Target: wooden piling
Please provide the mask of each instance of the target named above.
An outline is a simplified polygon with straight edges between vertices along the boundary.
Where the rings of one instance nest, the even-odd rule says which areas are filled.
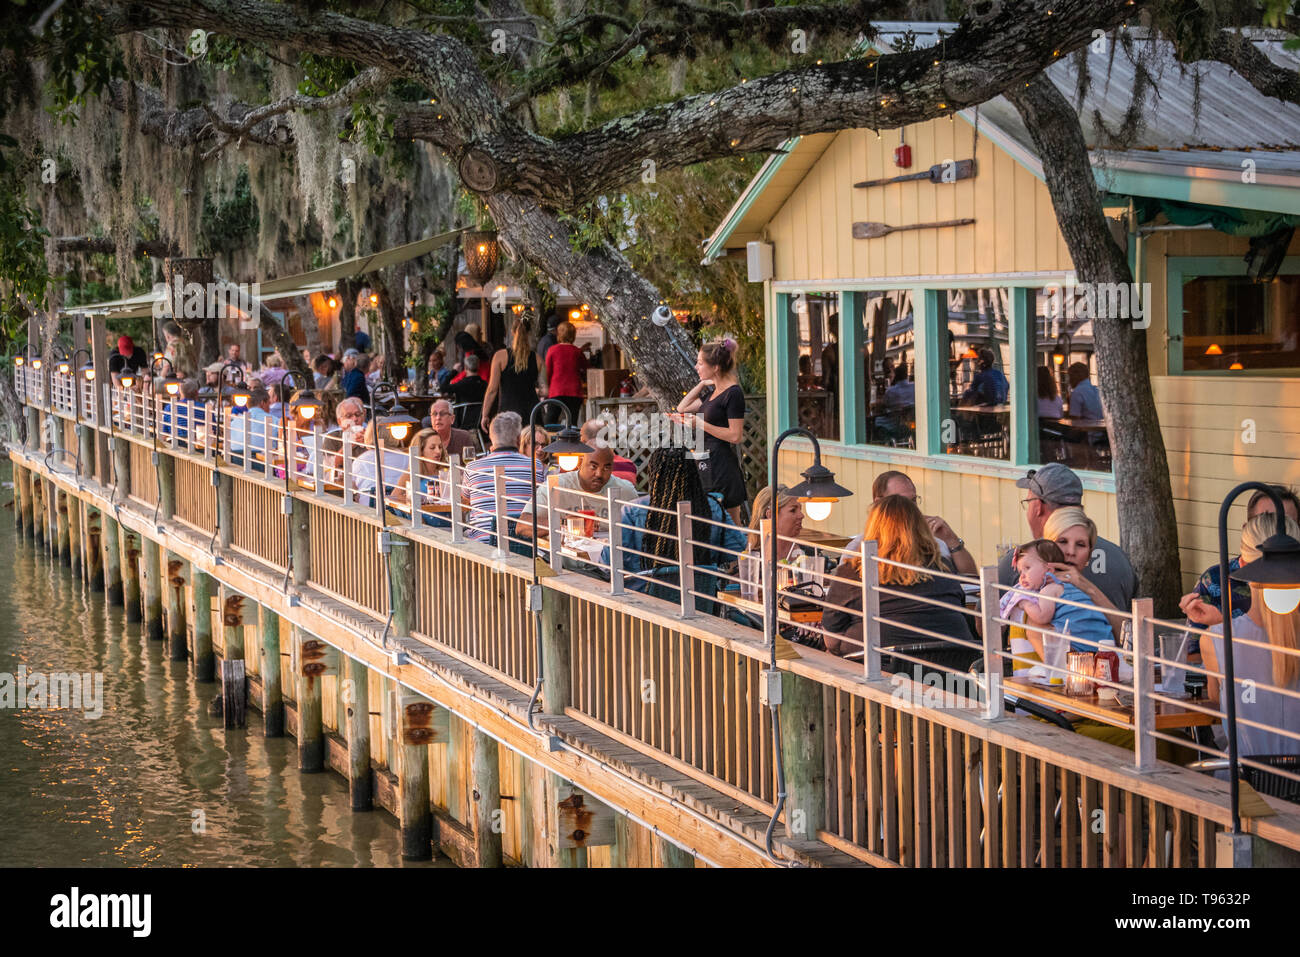
[[[215,656],[213,644],[212,599],[215,589],[215,580],[206,573],[196,570],[193,574],[192,590],[193,602],[191,611],[193,626],[193,650],[195,681],[210,682],[215,679]]]
[[[105,587],[104,564],[104,548],[102,536],[102,516],[98,509],[87,506],[85,512],[85,523],[86,579],[92,591],[102,591]]]
[[[186,593],[190,571],[189,564],[170,552],[164,552],[167,574],[166,620],[170,659],[174,661],[184,661],[188,658],[186,611]]]
[[[346,705],[346,718],[349,768],[348,772],[352,811],[369,811],[372,807],[372,792],[373,784],[370,749],[370,716],[368,686],[369,671],[363,662],[350,658],[347,663],[347,684],[344,690],[344,701]]]
[[[233,540],[234,521],[233,514],[233,478],[225,473],[218,474],[217,500],[218,544],[222,550],[229,548]]]
[[[695,859],[692,855],[676,845],[656,835],[654,839],[654,853],[656,860],[656,866],[664,868],[695,868]]]
[[[782,751],[788,796],[784,810],[787,836],[795,840],[817,840],[818,833],[826,828],[826,786],[824,710],[821,684],[789,672],[783,672],[781,709]]]
[[[552,589],[544,588],[542,604],[542,711],[547,714],[562,715],[571,702],[571,648],[570,625],[570,599],[568,595]]]
[[[477,867],[501,867],[503,863],[500,788],[499,750],[497,741],[482,731],[476,729],[472,731],[473,740],[470,766],[472,781],[471,823],[475,842]]]
[[[148,536],[142,536],[143,546],[140,576],[144,593],[144,617],[147,635],[150,640],[163,640],[165,636],[163,613],[162,551],[158,543]]]
[[[80,475],[85,478],[93,478],[95,474],[96,459],[95,444],[95,430],[85,423],[77,425]]]
[[[34,535],[30,471],[16,464],[14,468],[15,482],[15,488],[18,498],[18,506],[16,510],[18,525],[22,537],[31,539]]]
[[[83,577],[85,565],[83,548],[82,519],[83,504],[80,498],[75,495],[65,495],[67,514],[69,549],[70,562],[73,575],[77,578]]]
[[[298,739],[299,771],[306,773],[315,773],[324,770],[324,739],[322,721],[322,678],[312,675],[304,675],[302,666],[303,656],[302,649],[305,642],[311,640],[309,635],[296,626],[293,630],[293,640],[297,646],[299,667],[295,668],[295,677],[298,714]]]
[[[158,457],[157,471],[159,482],[160,491],[158,513],[159,520],[169,521],[175,516],[176,502],[175,459],[169,454],[159,452]]]
[[[223,659],[245,658],[245,611],[250,601],[246,597],[232,590],[225,583],[220,583],[219,588],[223,635]]]
[[[138,534],[121,525],[121,570],[126,618],[127,622],[137,622],[143,620],[143,611],[141,597],[140,574],[141,542]]]
[[[52,485],[55,514],[56,544],[55,550],[58,561],[65,566],[71,566],[70,536],[68,511],[69,507],[67,493],[57,487]]]
[[[124,602],[124,585],[122,569],[122,538],[119,523],[108,512],[101,512],[101,543],[103,551],[103,568],[105,596],[109,605],[122,606]]]
[[[269,738],[283,737],[285,728],[285,716],[282,691],[281,675],[280,616],[264,606],[260,611],[260,622],[262,661],[262,709],[264,725],[264,735]]]
[[[585,868],[588,863],[588,853],[586,847],[565,847],[561,836],[562,826],[560,822],[561,804],[572,796],[575,790],[573,785],[558,775],[548,771],[545,774],[546,815],[547,846],[550,858],[550,866],[560,868]]]
[[[124,502],[129,495],[131,486],[130,441],[120,434],[113,438],[113,470],[114,486],[113,502],[118,503]]]
[[[33,535],[36,546],[44,547],[46,539],[46,511],[43,493],[43,481],[39,475],[32,473],[31,480],[31,485],[33,508]]]
[[[290,518],[290,538],[293,554],[292,582],[298,586],[304,585],[309,581],[311,572],[311,548],[309,514],[310,508],[307,502],[294,498],[291,503],[292,511]]]
[[[414,733],[404,714],[399,717],[396,739],[397,774],[399,783],[400,812],[399,816],[402,856],[409,860],[426,860],[432,856],[432,819],[429,784],[429,753],[426,734]],[[404,696],[399,688],[399,707],[405,712]]]

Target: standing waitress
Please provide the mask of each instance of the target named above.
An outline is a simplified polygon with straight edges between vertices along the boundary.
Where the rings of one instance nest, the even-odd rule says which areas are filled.
[[[745,401],[735,368],[734,357],[736,342],[729,338],[719,342],[707,344],[699,350],[695,367],[701,381],[679,402],[674,419],[688,426],[702,428],[708,458],[699,464],[700,475],[707,490],[721,494],[723,506],[737,525],[741,524],[740,507],[748,498],[737,449],[742,436],[745,413]]]

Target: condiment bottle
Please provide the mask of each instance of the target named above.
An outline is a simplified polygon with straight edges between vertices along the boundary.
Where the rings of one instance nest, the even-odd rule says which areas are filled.
[[[1094,664],[1094,677],[1099,681],[1117,682],[1119,669],[1119,657],[1117,652],[1116,643],[1112,640],[1104,640],[1099,642]]]

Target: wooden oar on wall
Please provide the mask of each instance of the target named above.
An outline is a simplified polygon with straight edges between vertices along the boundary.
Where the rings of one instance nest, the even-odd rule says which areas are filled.
[[[973,217],[953,220],[898,226],[891,226],[883,223],[869,222],[860,222],[854,223],[852,228],[854,239],[871,239],[883,237],[895,232],[911,230],[950,227],[971,225],[975,223]]]
[[[905,174],[893,177],[855,183],[855,188],[868,188],[890,184],[928,179],[932,183],[954,182],[975,177],[977,173],[977,162],[973,159],[965,159],[959,161],[937,164],[926,170],[910,174]]]

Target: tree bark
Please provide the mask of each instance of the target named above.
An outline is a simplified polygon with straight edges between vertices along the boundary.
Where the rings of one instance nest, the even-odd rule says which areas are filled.
[[[372,283],[378,297],[378,309],[384,336],[383,352],[384,366],[381,375],[395,385],[405,380],[404,344],[401,312],[394,304],[386,283],[376,275]]]
[[[269,338],[283,359],[285,366],[292,375],[294,383],[303,383],[304,389],[314,382],[312,370],[304,360],[300,350],[287,329],[280,325],[276,318],[264,304],[258,301],[259,317],[259,327],[265,337]]]
[[[1111,445],[1122,546],[1138,574],[1142,594],[1153,597],[1157,614],[1168,618],[1176,613],[1181,586],[1177,523],[1173,505],[1169,468],[1150,381],[1146,332],[1128,319],[1093,317],[1099,380]],[[1005,94],[1017,108],[1030,133],[1041,161],[1058,222],[1081,284],[1129,284],[1133,280],[1125,252],[1115,242],[1107,226],[1078,117],[1063,95],[1043,73],[1026,85],[1017,85]]]
[[[339,352],[355,347],[356,321],[356,301],[361,289],[361,281],[351,278],[338,280],[336,288],[340,304],[338,318],[340,333]]]

